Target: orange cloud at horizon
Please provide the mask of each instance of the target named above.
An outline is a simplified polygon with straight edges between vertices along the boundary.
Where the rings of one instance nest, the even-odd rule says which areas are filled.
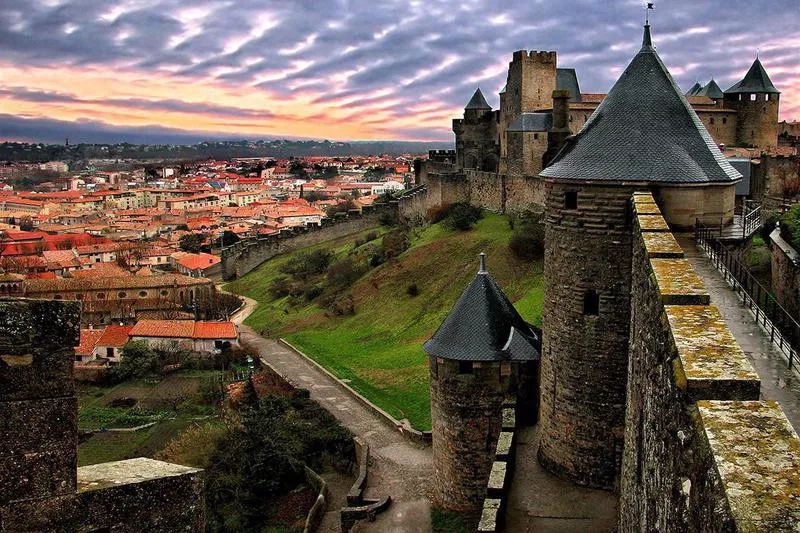
[[[448,139],[450,119],[462,110],[444,106],[421,110],[412,114],[397,112],[403,103],[388,92],[326,103],[314,102],[322,95],[301,90],[294,91],[289,97],[247,84],[238,85],[216,79],[199,79],[156,73],[146,76],[135,70],[61,66],[56,68],[26,67],[0,62],[0,89],[34,91],[52,95],[53,101],[44,98],[28,99],[8,94],[0,97],[2,112],[22,117],[69,121],[90,120],[104,122],[114,126],[158,126],[192,133],[203,132],[249,136],[284,136],[339,140],[417,140],[401,134],[404,129],[419,130],[421,123],[441,125],[430,129],[431,134],[418,140]],[[124,104],[126,99],[152,104],[153,109],[143,109]],[[162,101],[182,103],[181,109],[157,108]],[[220,111],[208,111],[203,108],[218,107]]]

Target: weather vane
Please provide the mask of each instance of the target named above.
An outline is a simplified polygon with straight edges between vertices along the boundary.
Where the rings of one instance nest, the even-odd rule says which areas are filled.
[[[646,2],[646,24],[649,25],[649,14],[650,10],[654,10],[654,2]]]

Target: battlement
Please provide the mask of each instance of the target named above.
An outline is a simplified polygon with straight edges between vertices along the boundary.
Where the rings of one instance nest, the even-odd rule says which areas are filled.
[[[513,53],[512,58],[512,62],[524,61],[532,63],[551,64],[557,64],[557,51],[539,51],[533,50],[529,51],[525,50],[518,50]]]
[[[628,374],[628,395],[620,499],[620,530],[795,530],[800,522],[800,441],[778,403],[760,400],[760,379],[730,331],[718,308],[712,304],[703,284],[670,232],[663,232],[661,212],[650,193],[636,193],[633,198],[634,222],[631,341]]]
[[[204,524],[203,480],[200,470],[147,459],[136,459],[77,468],[77,402],[73,377],[74,346],[78,345],[81,314],[80,302],[0,298],[0,441],[0,529],[4,531],[132,531],[137,530],[202,531]]]

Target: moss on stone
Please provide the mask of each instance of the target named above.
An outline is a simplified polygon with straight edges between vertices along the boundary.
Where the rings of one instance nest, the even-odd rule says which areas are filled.
[[[656,280],[658,290],[665,305],[674,304],[709,304],[710,296],[703,283],[699,277],[686,259],[679,259],[654,259],[650,261]]]
[[[661,211],[657,204],[653,203],[635,203],[635,207],[636,213],[640,215],[649,214],[654,214],[661,215]]]
[[[647,254],[649,258],[682,258],[684,254],[682,249],[672,234],[668,232],[643,232],[641,235]]]
[[[758,381],[759,378],[731,333],[717,307],[712,305],[666,305],[665,309],[675,345],[678,351],[687,380],[749,380]]]
[[[664,219],[660,214],[638,214],[637,219],[639,227],[642,232],[669,232],[670,228]]]
[[[800,527],[800,440],[777,402],[765,401],[731,402],[703,401],[698,403],[698,409],[732,513],[739,531],[797,531]]]

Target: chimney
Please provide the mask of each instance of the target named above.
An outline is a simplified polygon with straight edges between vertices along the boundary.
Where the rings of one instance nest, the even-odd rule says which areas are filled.
[[[566,140],[571,134],[569,126],[569,104],[570,92],[567,90],[557,90],[553,90],[552,97],[553,101],[552,118],[552,126],[548,133],[548,149],[545,154],[543,163],[545,167],[552,161],[564,145]]]

